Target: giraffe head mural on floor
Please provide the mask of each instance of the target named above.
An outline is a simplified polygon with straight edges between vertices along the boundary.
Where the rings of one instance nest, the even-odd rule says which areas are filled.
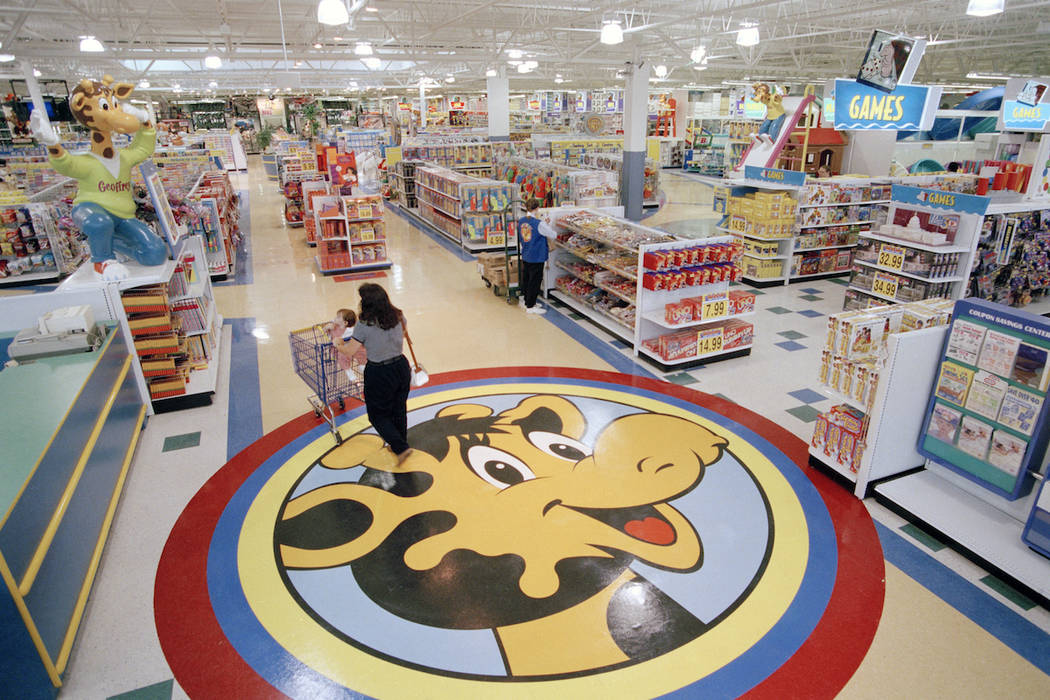
[[[696,618],[669,619],[659,591],[650,588],[628,568],[636,560],[670,571],[693,572],[702,564],[702,544],[690,521],[668,502],[698,486],[707,467],[718,461],[728,441],[696,423],[669,415],[639,412],[609,422],[590,446],[584,443],[586,420],[575,404],[561,396],[532,395],[496,415],[488,406],[464,403],[450,405],[409,431],[414,453],[400,466],[391,465],[379,437],[359,433],[325,455],[320,463],[329,469],[369,468],[360,482],[325,485],[287,500],[274,532],[279,564],[289,570],[330,568],[349,564],[361,588],[375,603],[408,620],[449,629],[494,629],[512,673],[522,675],[574,672],[652,655],[703,632]],[[606,640],[577,657],[561,656],[550,664],[523,649],[551,637],[551,622],[568,638],[583,631]],[[617,629],[617,619],[638,617],[617,615],[617,608],[640,596],[656,611],[656,634],[673,637],[663,642],[637,638],[637,630]],[[394,472],[397,481],[390,491],[379,487],[384,471]]]

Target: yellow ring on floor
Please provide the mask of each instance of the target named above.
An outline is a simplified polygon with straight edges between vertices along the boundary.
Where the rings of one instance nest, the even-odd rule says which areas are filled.
[[[773,463],[744,439],[719,424],[674,405],[626,391],[584,385],[526,382],[490,384],[436,392],[409,399],[409,412],[439,403],[503,394],[549,393],[606,400],[694,421],[730,440],[728,448],[751,472],[767,497],[776,533],[766,571],[743,601],[728,617],[702,636],[654,659],[613,670],[566,679],[508,682],[456,678],[410,668],[378,658],[342,641],[321,627],[290,595],[274,561],[273,531],[282,504],[298,479],[332,446],[331,435],[325,434],[290,458],[261,489],[246,515],[238,541],[238,574],[248,603],[264,628],[288,653],[317,672],[346,687],[376,697],[417,694],[433,697],[483,696],[487,698],[519,696],[531,683],[547,692],[625,697],[653,696],[677,689],[719,670],[763,638],[782,617],[800,588],[809,557],[809,535],[805,514],[793,488]],[[370,427],[364,414],[341,427],[344,437]]]

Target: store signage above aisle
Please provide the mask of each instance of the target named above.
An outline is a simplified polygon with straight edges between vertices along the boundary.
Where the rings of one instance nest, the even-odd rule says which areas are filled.
[[[972,195],[894,184],[892,188],[891,198],[895,203],[902,204],[949,210],[958,213],[974,214],[983,216],[989,206],[990,198],[984,196]]]
[[[834,99],[834,124],[836,130],[928,130],[932,127],[942,88],[938,86],[899,85],[890,93],[854,80],[836,79]]]
[[[1050,380],[1050,321],[1042,317],[982,300],[960,300],[956,305],[920,439],[919,453],[1012,501],[1025,493],[1033,481],[1027,476],[1040,468],[1050,435],[1047,425],[1047,393]]]
[[[745,166],[744,173],[745,179],[766,182],[776,185],[782,185],[800,187],[804,185],[806,180],[806,174],[803,172],[773,168],[766,168],[755,166]]]
[[[1050,77],[1040,77],[1038,78],[1013,78],[1008,80],[1006,85],[997,127],[1001,131],[1017,131],[1050,132]]]

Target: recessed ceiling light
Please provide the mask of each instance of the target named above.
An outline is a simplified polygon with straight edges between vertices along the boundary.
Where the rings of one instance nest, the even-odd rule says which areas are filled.
[[[375,13],[379,11],[378,8],[377,8],[370,6],[364,9],[368,12],[370,12]]]
[[[368,56],[373,54],[373,49],[370,43],[366,42],[357,42],[354,51],[355,55],[364,56]]]
[[[334,36],[333,39],[335,41],[343,41],[344,39],[344,37],[340,36]]]
[[[218,85],[217,81],[210,81],[209,83],[209,87],[214,88],[216,88]]]
[[[138,87],[144,89],[149,88],[151,84],[148,80],[143,79],[139,82]]]
[[[455,77],[453,76],[450,76],[446,77],[445,82],[450,83],[450,84],[455,82]]]
[[[701,63],[705,59],[706,55],[706,48],[702,45],[698,45],[691,51],[690,57],[693,63]]]
[[[660,64],[654,67],[654,74],[659,78],[663,78],[667,76],[668,70],[666,65]]]
[[[41,71],[37,70],[39,69],[34,69],[33,72],[34,77],[41,77],[42,75]]]
[[[560,84],[564,82],[563,78],[560,77],[556,77],[554,81],[556,84]]]
[[[318,43],[313,44],[313,48],[316,49],[321,49],[323,45],[322,44],[318,42]]]
[[[0,63],[5,63],[10,62],[15,60],[15,56],[10,54],[0,54]]]
[[[381,64],[381,60],[377,57],[373,56],[370,56],[363,59],[364,65],[370,69],[375,69],[379,68]]]
[[[518,49],[508,49],[507,52],[508,57],[512,59],[519,59],[523,56],[523,52]]]
[[[519,66],[523,64],[523,62],[519,60],[508,60],[507,63],[512,66]]]
[[[486,77],[496,77],[498,73],[495,69],[488,69],[486,72]]]
[[[213,52],[208,55],[204,60],[204,64],[206,68],[212,69],[216,69],[221,68],[222,64],[222,60],[218,55]]]

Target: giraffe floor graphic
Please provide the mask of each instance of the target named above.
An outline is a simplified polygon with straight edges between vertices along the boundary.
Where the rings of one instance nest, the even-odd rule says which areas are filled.
[[[505,368],[441,374],[409,398],[409,438],[415,452],[399,467],[371,428],[360,404],[340,415],[342,445],[310,413],[283,426],[235,455],[196,495],[173,528],[158,568],[154,607],[161,645],[179,683],[192,698],[487,697],[739,697],[833,697],[850,678],[869,648],[883,607],[883,558],[874,527],[862,503],[806,466],[806,445],[768,420],[727,401],[668,383],[607,372],[548,368]]]

